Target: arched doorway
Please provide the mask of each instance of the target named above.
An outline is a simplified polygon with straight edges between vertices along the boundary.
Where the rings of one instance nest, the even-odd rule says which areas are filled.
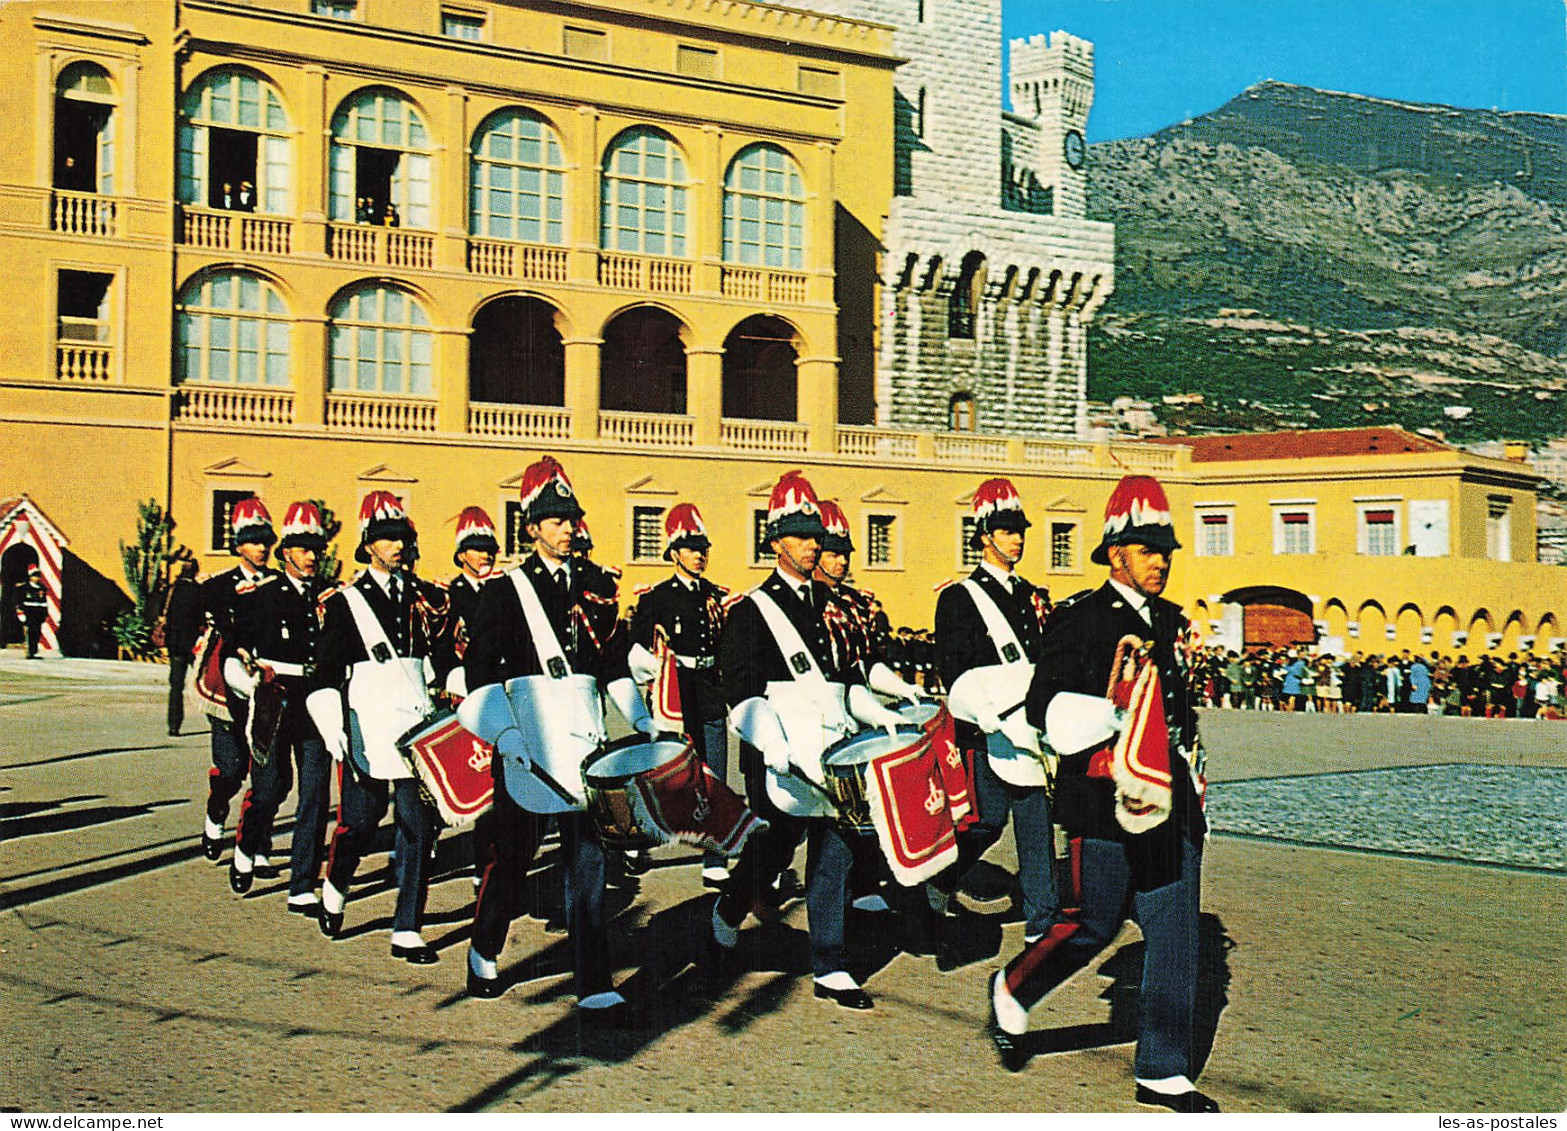
[[[25,641],[23,625],[18,615],[22,590],[30,568],[38,564],[38,555],[32,546],[22,543],[15,543],[0,556],[0,647]]]
[[[554,308],[539,298],[507,296],[489,302],[474,315],[469,354],[469,400],[478,403],[563,406],[564,402],[564,348]]]
[[[797,364],[796,332],[790,324],[776,317],[757,314],[744,320],[729,333],[724,345],[722,385],[722,414],[725,418],[793,421],[797,419]]]
[[[686,413],[686,358],[682,323],[674,315],[654,307],[635,307],[616,316],[604,329],[600,368],[600,405],[603,410],[675,414]]]
[[[1274,586],[1255,586],[1230,591],[1222,597],[1225,602],[1240,605],[1243,611],[1243,642],[1246,647],[1286,647],[1317,642],[1317,634],[1312,615],[1312,603],[1307,596],[1296,591]]]

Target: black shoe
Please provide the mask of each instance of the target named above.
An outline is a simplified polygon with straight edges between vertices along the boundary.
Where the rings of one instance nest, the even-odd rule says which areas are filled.
[[[245,894],[251,889],[255,876],[254,872],[241,872],[231,863],[228,874],[229,886],[234,893],[241,895]]]
[[[203,854],[208,861],[216,862],[221,858],[223,851],[223,838],[214,838],[207,836],[204,831],[201,837],[201,846]]]
[[[1176,1094],[1166,1094],[1155,1091],[1139,1083],[1136,1088],[1135,1097],[1137,1103],[1153,1106],[1162,1106],[1179,1113],[1218,1113],[1220,1109],[1214,1100],[1197,1090]]]
[[[280,870],[279,866],[269,862],[265,865],[257,864],[254,869],[255,874],[259,877],[265,879],[276,879],[280,874]]]
[[[321,911],[321,906],[320,902],[306,903],[295,903],[291,902],[286,905],[289,913],[315,918],[319,918]]]
[[[780,907],[792,898],[804,897],[805,889],[798,876],[793,870],[789,869],[781,873],[775,885],[777,903]]]
[[[1012,1034],[1001,1027],[995,1013],[994,1000],[990,1004],[990,1015],[987,1028],[990,1037],[997,1051],[999,1060],[1003,1068],[1010,1073],[1021,1072],[1028,1064],[1029,1054],[1022,1048],[1019,1036]]]
[[[646,851],[637,851],[626,855],[624,865],[626,873],[631,876],[640,876],[646,874],[651,866],[651,857]],[[591,1013],[595,1011],[585,1011]]]
[[[435,949],[427,945],[407,946],[391,944],[391,955],[395,958],[400,958],[413,965],[430,965],[439,962],[439,954]]]
[[[326,938],[335,939],[339,937],[343,927],[344,915],[342,911],[335,913],[329,912],[322,903],[319,908],[317,920],[320,931]]]
[[[169,728],[167,732],[168,737],[175,738],[179,737],[180,732],[178,728]]]
[[[867,992],[860,988],[838,990],[829,988],[819,983],[814,983],[814,996],[819,999],[829,1000],[841,1007],[854,1010],[869,1010],[873,1008],[873,1000]]]
[[[487,1000],[492,1000],[501,997],[505,988],[501,978],[486,978],[476,973],[470,964],[467,973],[466,992],[469,997]]]

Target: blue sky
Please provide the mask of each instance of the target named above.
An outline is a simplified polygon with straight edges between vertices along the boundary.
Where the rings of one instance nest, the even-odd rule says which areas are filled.
[[[1088,132],[1091,141],[1142,135],[1220,106],[1248,86],[1265,78],[1387,98],[1471,107],[1567,114],[1567,9],[1562,0],[1003,0],[1004,37],[1011,38],[1062,29],[1095,41],[1097,84]]]

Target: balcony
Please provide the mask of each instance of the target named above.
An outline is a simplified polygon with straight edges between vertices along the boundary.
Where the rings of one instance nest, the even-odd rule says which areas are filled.
[[[69,235],[112,238],[119,237],[119,208],[115,198],[95,193],[87,193],[53,188],[51,197],[50,218],[51,230]]]
[[[357,396],[334,394],[327,396],[325,419],[327,428],[348,431],[383,433],[409,433],[432,434],[436,432],[437,408],[434,400],[383,396]]]
[[[720,443],[723,447],[750,452],[790,454],[807,452],[808,431],[806,425],[792,422],[725,419],[720,423]]]
[[[1130,471],[1156,474],[1174,472],[1178,466],[1179,452],[1175,447],[1159,445],[1138,445],[1134,446],[1113,446],[1110,451],[1111,458],[1115,465]]]
[[[863,458],[898,459],[912,459],[918,456],[918,434],[863,427],[840,426],[837,430],[836,450],[839,455]]]
[[[175,400],[174,420],[184,423],[203,423],[223,425],[288,427],[294,423],[293,395],[291,391],[187,384],[180,387]]]
[[[1007,461],[1009,442],[1005,437],[986,437],[970,434],[936,434],[934,441],[937,462],[975,463],[1003,463]]]
[[[86,384],[106,384],[114,379],[114,348],[111,344],[65,340],[59,340],[56,347],[56,377],[62,381]]]
[[[189,247],[256,254],[290,255],[293,248],[293,221],[286,218],[254,215],[187,205],[180,208],[177,232],[178,242]]]
[[[433,234],[359,224],[328,223],[326,249],[328,257],[339,262],[407,269],[433,269],[435,261],[435,238]]]
[[[1058,442],[1029,440],[1024,442],[1024,462],[1030,465],[1066,469],[1093,466],[1093,449],[1080,443],[1067,441]]]
[[[806,300],[806,276],[802,274],[749,268],[725,267],[722,272],[721,291],[724,297],[786,305],[803,305]]]
[[[599,252],[597,279],[600,286],[672,294],[691,294],[692,265],[689,261]]]
[[[489,277],[560,283],[567,281],[567,254],[564,248],[514,242],[469,238],[467,248],[468,271],[472,274]]]
[[[570,435],[570,413],[567,409],[547,406],[482,403],[470,403],[468,430],[471,435],[495,438],[551,441],[568,439]]]
[[[599,415],[600,439],[631,445],[651,447],[689,447],[694,443],[695,420],[690,416],[618,411],[601,411]]]

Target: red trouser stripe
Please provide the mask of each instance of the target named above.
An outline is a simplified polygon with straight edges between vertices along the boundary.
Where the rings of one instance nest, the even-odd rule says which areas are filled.
[[[1053,925],[1048,933],[1029,947],[1007,968],[1005,982],[1008,992],[1015,994],[1025,982],[1049,956],[1052,952],[1080,929],[1080,925],[1076,923],[1058,923]]]

